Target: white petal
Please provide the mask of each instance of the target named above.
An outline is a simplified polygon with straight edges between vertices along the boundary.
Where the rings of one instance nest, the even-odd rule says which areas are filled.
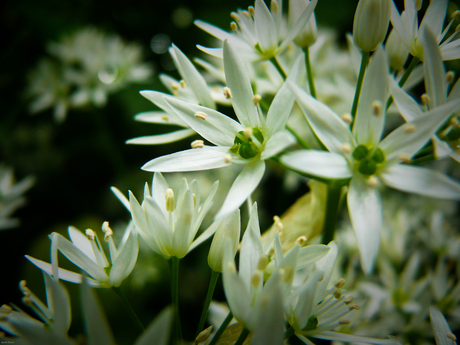
[[[253,101],[254,95],[249,77],[242,62],[235,52],[233,47],[230,45],[228,41],[224,41],[223,54],[225,75],[226,75],[227,86],[230,88],[232,95],[231,101],[237,117],[243,127],[255,127],[260,125],[257,109]]]
[[[422,110],[415,99],[414,99],[399,86],[393,78],[390,78],[390,88],[392,96],[396,106],[404,120],[408,122],[416,119],[423,114]]]
[[[219,168],[229,166],[232,162],[227,162],[225,158],[229,155],[229,147],[220,147],[204,146],[206,147],[193,149],[177,152],[172,154],[159,157],[148,162],[141,168],[144,170],[154,172],[169,172],[192,171],[198,171]]]
[[[425,85],[427,93],[430,98],[430,102],[429,107],[432,108],[444,104],[446,101],[447,96],[446,73],[442,59],[441,53],[438,44],[435,34],[431,30],[430,28],[426,27],[423,34],[424,56],[424,64],[423,62],[425,79]]]
[[[372,272],[379,248],[380,242],[380,230],[382,226],[382,207],[378,190],[367,185],[363,179],[357,177],[352,179],[349,188],[347,198],[348,209],[352,226],[356,235],[360,252],[361,263],[364,273],[368,274]]]
[[[115,195],[118,199],[129,212],[129,201],[123,193],[117,188],[112,186],[111,189],[111,190]]]
[[[436,345],[451,345],[456,344],[454,340],[448,338],[447,334],[452,334],[451,328],[449,326],[444,316],[439,309],[435,306],[430,306],[430,319],[436,341]]]
[[[278,44],[278,36],[275,23],[271,14],[268,8],[265,4],[263,0],[255,0],[255,12],[254,16],[255,32],[259,44],[263,52],[270,52],[275,50]]]
[[[373,55],[370,63],[365,75],[353,129],[356,139],[359,144],[369,145],[374,147],[379,143],[385,121],[386,103],[388,97],[389,87],[389,81],[388,68],[385,60],[385,56],[382,48],[380,45]],[[379,115],[374,114],[374,102],[378,102],[380,109]]]
[[[142,112],[135,115],[134,118],[137,121],[148,123],[159,124],[174,125],[183,126],[186,124],[179,118],[174,113],[162,111],[148,111],[146,112]],[[164,94],[160,93],[160,95],[155,96],[162,100]],[[150,93],[156,91],[143,91],[145,94]]]
[[[367,337],[353,335],[344,333],[329,331],[323,331],[323,332],[312,335],[312,337],[320,339],[331,340],[356,343],[379,344],[388,344],[388,345],[392,344],[397,345],[401,343],[397,340],[387,339],[383,339]]]
[[[144,97],[148,99],[156,105],[167,113],[172,124],[175,124],[186,128],[189,126],[179,117],[175,113],[169,106],[164,99],[165,96],[172,97],[171,95],[165,93],[154,91],[148,90],[144,90],[139,93]]]
[[[178,259],[183,258],[187,254],[189,247],[193,240],[195,236],[198,228],[192,228],[192,221],[194,205],[192,193],[190,190],[187,190],[184,196],[180,205],[179,204],[177,212],[180,212],[175,224],[173,237],[172,248],[172,256],[176,256]]]
[[[69,237],[74,245],[93,261],[96,262],[96,258],[90,241],[85,234],[84,234],[79,230],[73,226],[69,226],[68,231]]]
[[[131,232],[127,240],[123,245],[123,247],[118,249],[118,254],[114,262],[109,276],[111,285],[116,287],[120,286],[122,282],[132,271],[137,260],[138,253],[139,249],[138,245],[137,234],[133,232]]]
[[[410,6],[407,6],[408,3],[413,5],[414,1],[405,2],[406,6],[405,10],[406,12],[405,19],[404,23],[393,1],[391,1],[391,23],[403,42],[406,46],[408,50],[412,51],[411,46],[412,42],[415,37],[415,32],[414,30],[416,14],[415,7],[411,10]]]
[[[278,92],[270,105],[267,115],[266,121],[266,125],[268,128],[269,133],[266,134],[270,135],[284,129],[287,122],[293,106],[294,102],[294,95],[291,90],[288,84],[284,83]]]
[[[221,208],[215,217],[217,218],[222,217],[232,212],[240,206],[249,197],[259,184],[264,174],[265,168],[265,162],[260,160],[256,159],[246,165],[237,177],[232,185],[224,202]]]
[[[68,292],[58,279],[52,277],[44,271],[43,277],[44,276],[46,288],[47,296],[47,303],[53,314],[54,323],[53,327],[53,331],[64,334],[68,331],[71,323],[71,312],[70,297]]]
[[[269,138],[265,146],[264,150],[261,154],[261,159],[265,160],[272,157],[295,143],[296,141],[295,137],[290,133],[286,131],[279,131]]]
[[[187,138],[197,133],[192,129],[184,129],[168,133],[148,136],[139,137],[127,140],[125,144],[148,145],[152,145],[165,144],[175,142]]]
[[[448,0],[438,0],[434,1],[431,1],[425,13],[419,28],[419,33],[423,31],[425,26],[428,26],[431,30],[436,36],[436,37],[442,33],[443,26],[446,15],[447,14]]]
[[[145,212],[151,238],[154,240],[156,245],[159,249],[159,254],[166,256],[171,255],[172,244],[173,236],[173,231],[165,216],[157,202],[151,197],[145,197],[144,202]]]
[[[173,307],[167,307],[161,311],[149,325],[146,329],[139,337],[133,345],[149,345],[153,344],[158,345],[167,345],[170,335],[170,330],[172,325],[173,315]]]
[[[167,214],[166,207],[166,198],[165,200],[166,193],[169,187],[168,183],[164,177],[161,173],[162,172],[156,172],[153,177],[152,186],[151,191],[152,189],[151,195],[154,200],[155,200],[162,211],[163,214]]]
[[[437,171],[421,167],[399,164],[397,164],[388,169],[388,171],[380,175],[387,186],[403,191],[431,197],[456,200],[460,199],[460,183]]]
[[[343,155],[332,152],[312,150],[300,150],[287,153],[281,157],[281,161],[289,167],[291,167],[297,170],[311,175],[328,179],[342,179],[351,178],[353,174],[352,170],[351,170],[347,161]]]

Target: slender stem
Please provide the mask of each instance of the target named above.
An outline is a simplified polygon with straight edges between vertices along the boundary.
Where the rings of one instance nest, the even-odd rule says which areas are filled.
[[[400,87],[401,86],[402,87],[408,79],[410,75],[414,69],[420,61],[420,59],[414,56],[411,62],[398,83]],[[393,100],[390,96],[387,101],[386,108],[388,109],[391,105],[393,101]]]
[[[303,50],[305,54],[305,60],[307,75],[309,86],[311,96],[316,99],[316,90],[314,82],[311,64],[310,59],[309,48],[308,46],[304,48],[303,49]]]
[[[209,344],[207,345],[215,345],[231,321],[233,317],[233,315],[231,311],[230,311],[225,319],[219,328]]]
[[[295,334],[295,331],[293,327],[292,326],[284,332],[284,338],[285,340],[289,338]]]
[[[287,78],[287,74],[286,73],[281,66],[276,58],[276,56],[275,56],[271,58],[270,61],[276,68],[284,80]]]
[[[330,185],[328,185],[325,217],[323,226],[323,230],[321,244],[327,244],[333,240],[336,227],[337,220],[340,202],[341,192],[341,187]]]
[[[209,308],[212,298],[220,272],[216,272],[212,270],[212,273],[208,289],[207,294],[198,327],[195,338],[196,338],[203,329],[207,316]]]
[[[144,327],[136,314],[133,309],[122,289],[119,287],[112,286],[112,290],[118,295],[121,300],[122,303],[129,316],[132,320],[138,331],[142,332],[144,331]]]
[[[179,284],[178,280],[179,272],[179,258],[175,256],[171,257],[172,263],[171,269],[172,277],[171,287],[172,297],[172,301],[174,313],[173,340],[172,342],[174,345],[179,343],[179,341],[181,338],[181,327],[180,323],[179,302],[178,288]]]
[[[293,134],[296,139],[301,146],[306,149],[310,149],[311,148],[305,140],[297,133],[296,133],[294,129],[287,124],[286,125],[286,129],[292,134]]]
[[[243,329],[234,345],[242,345],[246,339],[250,332],[247,328],[243,328]]]
[[[369,60],[370,54],[370,52],[363,52],[362,57],[358,80],[355,92],[351,113],[353,119],[355,118],[357,110],[359,100],[362,86],[364,78],[366,68]]]

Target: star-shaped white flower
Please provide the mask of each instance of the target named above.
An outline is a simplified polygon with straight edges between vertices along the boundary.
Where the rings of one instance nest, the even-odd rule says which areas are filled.
[[[265,160],[272,157],[293,143],[296,139],[284,129],[294,101],[294,97],[287,84],[283,85],[273,100],[265,118],[258,105],[261,98],[253,93],[250,80],[245,72],[243,64],[237,56],[232,46],[225,40],[224,45],[224,67],[228,87],[227,91],[239,122],[215,110],[169,97],[164,97],[164,102],[168,104],[183,121],[204,138],[217,146],[206,146],[202,140],[192,143],[192,149],[171,154],[154,159],[143,166],[144,170],[155,172],[166,172],[197,171],[225,167],[235,163],[245,165],[233,184],[223,205],[216,217],[224,216],[237,208],[248,198],[258,185],[262,178],[265,170]],[[294,72],[287,79],[294,81],[297,76],[293,67]],[[300,68],[302,62],[299,58],[296,62]]]
[[[452,112],[460,109],[460,100],[447,103],[428,112],[413,121],[403,124],[381,140],[385,116],[385,105],[388,95],[389,81],[388,70],[382,48],[378,48],[374,55],[366,73],[357,113],[352,132],[342,119],[325,105],[313,98],[298,86],[290,84],[311,127],[323,144],[330,152],[311,150],[296,151],[282,156],[282,162],[291,168],[312,176],[325,179],[348,180],[347,204],[352,225],[357,237],[361,255],[361,261],[364,271],[368,274],[372,269],[379,246],[380,231],[382,224],[382,209],[378,187],[381,183],[399,190],[434,197],[450,199],[460,199],[460,184],[441,173],[424,168],[405,164],[421,149],[435,132],[446,120]]]

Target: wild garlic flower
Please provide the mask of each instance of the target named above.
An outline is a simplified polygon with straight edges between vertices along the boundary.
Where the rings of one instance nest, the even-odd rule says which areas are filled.
[[[297,35],[294,39],[294,41],[300,48],[309,47],[315,43],[318,37],[316,21],[314,12],[312,14],[306,25],[304,27]],[[310,0],[289,0],[288,17],[288,26],[293,28],[303,12],[310,4]]]
[[[101,229],[104,233],[104,241],[108,243],[110,258],[108,259],[96,232],[91,229],[87,229],[84,234],[73,226],[69,226],[68,230],[70,241],[58,233],[53,233],[50,235],[51,241],[51,251],[52,255],[51,264],[26,255],[26,258],[39,268],[48,273],[59,277],[59,279],[79,284],[82,283],[83,275],[62,268],[58,268],[57,249],[70,261],[89,275],[88,282],[91,286],[108,288],[113,286],[116,287],[120,286],[122,282],[132,271],[136,262],[138,253],[138,246],[137,235],[131,223],[128,226],[119,247],[116,247],[112,237],[113,231],[109,226],[108,222],[104,222]]]
[[[38,319],[34,318],[19,308],[15,306],[4,305],[0,307],[0,329],[15,337],[6,337],[4,333],[0,335],[0,340],[4,343],[13,343],[39,345],[44,344],[61,345],[71,345],[75,343],[69,339],[67,335],[71,322],[71,307],[69,294],[65,287],[60,283],[58,279],[43,272],[47,302],[44,304],[26,285],[26,281],[21,281],[19,285],[20,289],[24,296],[22,299],[23,303],[33,311]]]
[[[426,11],[420,24],[418,22],[419,11],[422,1],[412,0],[404,1],[405,7],[404,11],[400,14],[393,1],[391,1],[391,23],[411,54],[419,59],[424,60],[423,45],[421,37],[425,28],[429,28],[434,34],[440,47],[443,60],[452,60],[460,58],[460,47],[458,39],[453,40],[459,32],[458,26],[455,31],[451,36],[444,40],[456,17],[460,12],[458,11],[454,12],[453,17],[449,24],[443,29],[448,7],[448,0],[441,0],[431,1]]]
[[[12,228],[19,226],[20,222],[20,219],[11,218],[11,216],[15,211],[26,203],[26,199],[22,195],[34,184],[35,180],[33,177],[27,177],[19,182],[15,182],[13,169],[2,164],[0,164],[0,230]]]
[[[291,24],[288,33],[283,37],[282,12],[282,1],[271,0],[270,10],[263,0],[256,0],[254,7],[250,6],[247,10],[239,10],[230,14],[235,21],[231,23],[232,33],[223,30],[200,20],[195,21],[195,25],[222,41],[227,40],[239,53],[244,60],[251,61],[265,60],[270,59],[283,52],[294,39],[306,26],[317,4],[317,0],[312,0],[303,10],[294,24]],[[219,57],[223,56],[222,48],[206,48],[198,45],[198,48],[211,55]]]
[[[352,131],[342,118],[333,112],[326,106],[313,98],[300,88],[291,83],[291,87],[303,109],[306,118],[313,130],[329,152],[314,150],[304,150],[288,153],[282,157],[282,162],[291,168],[319,178],[345,181],[349,179],[347,198],[348,209],[352,225],[356,234],[361,254],[361,263],[365,273],[371,272],[378,251],[382,221],[382,210],[378,187],[382,183],[395,189],[427,196],[450,199],[460,199],[460,184],[439,172],[420,167],[407,165],[413,155],[420,150],[434,133],[446,120],[452,112],[460,108],[460,100],[448,103],[430,111],[413,121],[403,124],[381,140],[385,118],[385,105],[388,95],[389,79],[383,51],[380,47],[374,55],[366,73],[357,113]]]
[[[151,193],[146,183],[144,190],[144,201],[140,204],[131,191],[129,195],[129,205],[133,221],[140,235],[153,250],[168,260],[172,257],[183,258],[188,252],[208,238],[217,230],[217,226],[211,226],[197,238],[195,238],[203,220],[211,206],[212,201],[218,187],[218,180],[214,184],[203,204],[200,199],[200,188],[197,180],[193,180],[189,185],[184,177],[176,194],[170,187],[161,173],[155,173],[153,179]]]
[[[222,207],[216,217],[223,216],[235,210],[248,198],[258,185],[264,175],[265,167],[265,160],[273,156],[295,142],[295,138],[285,130],[285,125],[294,102],[294,98],[287,85],[283,86],[273,100],[265,118],[259,107],[260,96],[254,95],[250,81],[244,70],[242,63],[229,43],[224,41],[224,65],[227,83],[227,91],[239,122],[215,110],[167,97],[163,99],[177,114],[184,121],[201,136],[217,146],[204,145],[203,141],[192,142],[192,149],[171,154],[154,159],[146,163],[141,169],[154,172],[197,171],[225,167],[235,163],[245,165],[233,184]],[[295,75],[288,78],[294,81]]]

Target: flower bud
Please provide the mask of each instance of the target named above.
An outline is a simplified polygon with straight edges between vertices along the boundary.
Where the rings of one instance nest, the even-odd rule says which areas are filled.
[[[317,29],[315,17],[314,13],[313,13],[305,27],[300,31],[294,39],[294,42],[298,45],[303,48],[308,47],[312,45],[316,42],[317,38]],[[290,27],[292,27],[309,4],[311,2],[308,0],[290,0],[289,5],[288,22]]]
[[[389,24],[391,11],[391,0],[360,0],[357,7],[355,14],[353,26],[353,39],[356,46],[364,52],[374,51],[381,42],[383,42],[387,32]]]
[[[390,68],[394,71],[398,71],[403,68],[408,56],[409,51],[395,30],[393,29],[390,33],[387,40],[386,39],[385,50],[386,56],[389,63]]]

